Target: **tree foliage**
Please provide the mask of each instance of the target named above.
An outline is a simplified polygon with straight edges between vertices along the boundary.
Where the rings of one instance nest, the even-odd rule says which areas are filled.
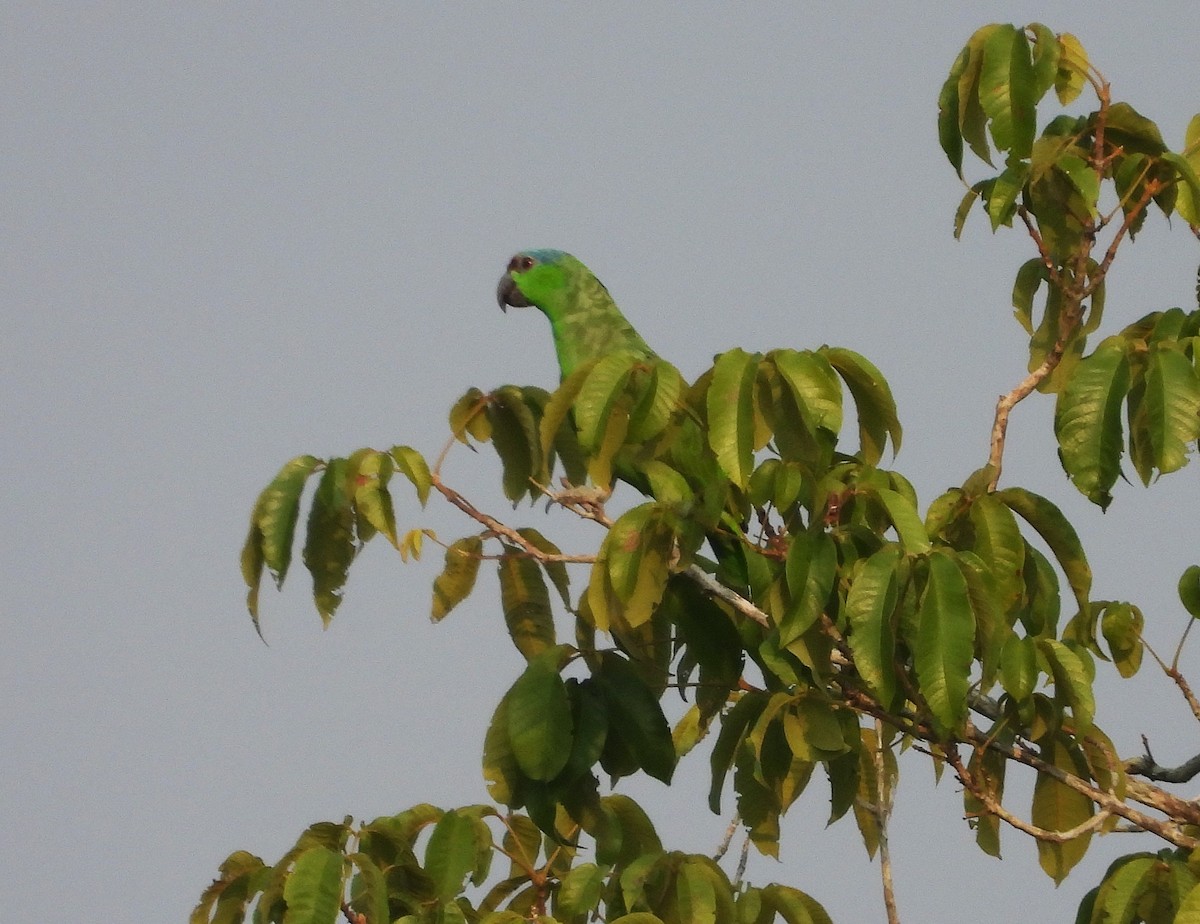
[[[870,852],[883,852],[899,749],[915,744],[962,783],[965,813],[983,851],[999,856],[1001,822],[1032,837],[1045,874],[1062,882],[1095,838],[1121,825],[1157,838],[1159,850],[1121,857],[1081,903],[1078,921],[1200,921],[1199,809],[1156,784],[1175,777],[1148,758],[1122,759],[1103,730],[1092,684],[1098,668],[1130,676],[1144,663],[1143,614],[1133,603],[1091,599],[1092,574],[1079,536],[1053,500],[1000,482],[1009,412],[1034,391],[1054,395],[1058,457],[1073,486],[1102,509],[1127,468],[1146,484],[1184,467],[1200,436],[1200,311],[1165,307],[1102,337],[1106,277],[1155,209],[1200,233],[1200,114],[1186,127],[1184,149],[1172,152],[1155,124],[1112,94],[1076,38],[1036,25],[987,25],[968,39],[939,95],[938,139],[955,172],[964,178],[968,151],[993,174],[970,184],[956,215],[956,235],[975,211],[995,230],[1020,226],[1034,253],[1016,272],[1011,304],[1029,337],[1028,375],[998,403],[989,456],[981,468],[924,506],[891,461],[901,447],[901,421],[887,381],[872,362],[845,347],[725,352],[690,386],[668,361],[618,353],[584,364],[554,390],[514,385],[468,390],[449,412],[450,442],[434,464],[406,445],[323,460],[307,455],[288,461],[256,501],[241,562],[255,628],[262,575],[285,581],[307,481],[314,479],[302,553],[320,618],[333,619],[357,551],[378,534],[413,559],[426,539],[445,545],[445,567],[433,582],[432,617],[440,621],[472,593],[483,561],[498,568],[502,616],[525,667],[495,708],[483,748],[483,772],[493,804],[442,810],[425,804],[370,822],[317,823],[273,866],[239,850],[226,860],[191,920],[315,922],[572,921],[822,922],[830,919],[811,897],[787,885],[749,886],[707,856],[666,849],[642,808],[613,787],[635,773],[670,783],[678,762],[707,738],[714,813],[734,797],[738,822],[757,851],[777,855],[781,816],[819,778],[834,821],[852,815]],[[608,528],[596,551],[567,555],[542,532],[489,515],[442,481],[440,464],[454,442],[495,449],[504,496],[515,504],[546,498]],[[391,492],[398,472],[423,506],[434,491],[468,518],[474,531],[447,543],[418,526],[400,531]],[[1005,776],[1022,766],[1035,775],[1031,804],[1006,804]],[[618,478],[642,492],[642,500],[611,520],[602,505]],[[1178,594],[1189,617],[1200,617],[1200,566],[1182,576]],[[1177,668],[1152,653],[1200,719],[1200,707]],[[673,728],[662,705],[669,694],[687,704]],[[1097,108],[1080,116],[1064,110],[1088,93]],[[575,625],[571,640],[560,639],[558,609]],[[573,487],[549,488],[558,473]]]

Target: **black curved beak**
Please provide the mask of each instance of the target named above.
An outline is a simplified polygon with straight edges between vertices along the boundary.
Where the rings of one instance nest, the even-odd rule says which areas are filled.
[[[506,273],[500,279],[496,290],[497,301],[502,310],[506,311],[507,307],[530,307],[531,303],[527,301],[510,275]]]

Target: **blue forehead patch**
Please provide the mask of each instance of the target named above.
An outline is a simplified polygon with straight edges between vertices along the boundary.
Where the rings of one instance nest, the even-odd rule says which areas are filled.
[[[556,249],[532,249],[523,251],[523,254],[531,257],[541,264],[557,264],[564,257],[568,255],[564,252]]]

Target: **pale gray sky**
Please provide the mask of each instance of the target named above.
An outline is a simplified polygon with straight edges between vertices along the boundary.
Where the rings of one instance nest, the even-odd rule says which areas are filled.
[[[860,4],[803,12],[798,4],[646,4],[7,4],[0,14],[0,104],[3,116],[0,303],[0,565],[6,584],[0,609],[0,817],[0,907],[6,920],[182,920],[229,851],[244,847],[273,862],[311,821],[381,815],[426,800],[450,807],[486,799],[477,760],[489,711],[522,664],[506,639],[491,579],[441,626],[428,624],[429,586],[442,556],[412,566],[378,542],[354,566],[345,604],[323,633],[299,563],[285,594],[263,593],[264,648],[246,618],[236,560],[253,497],[288,457],[404,442],[436,455],[451,402],[468,387],[557,380],[547,328],[535,312],[500,314],[491,293],[510,252],[529,245],[571,249],[598,273],[651,344],[692,376],[725,348],[848,346],[873,359],[892,380],[907,433],[897,464],[927,501],[984,462],[992,402],[1023,374],[1023,336],[1007,305],[1012,276],[1030,248],[1016,231],[993,237],[976,217],[961,244],[949,232],[962,189],[936,144],[936,94],[962,42],[986,21],[1033,21],[1077,34],[1122,98],[1158,122],[1173,146],[1200,105],[1199,14],[1192,0],[1151,5],[1062,3]],[[975,849],[952,778],[935,790],[920,758],[905,758],[892,840],[904,920],[936,921],[970,903],[980,924],[1039,909],[1040,920],[1067,919],[1114,855],[1161,846],[1148,838],[1108,837],[1058,890],[1037,870],[1033,845],[1009,830],[1002,864]],[[1095,594],[1142,604],[1151,641],[1170,647],[1184,624],[1173,586],[1183,568],[1199,560],[1195,466],[1148,491],[1122,484],[1107,516],[1072,493],[1055,460],[1047,398],[1017,410],[1006,480],[1052,496],[1079,525],[1098,575]],[[753,860],[749,875],[810,890],[840,922],[880,919],[879,885],[850,818],[824,831],[828,795],[819,777],[786,822],[781,862]],[[1193,307],[1197,242],[1155,216],[1121,261],[1109,289],[1109,329],[1161,307]],[[1129,754],[1146,731],[1166,763],[1197,751],[1196,731],[1171,686],[1149,667],[1134,681],[1103,680],[1098,721]],[[672,848],[711,852],[726,822],[703,809],[708,761],[693,754],[668,797],[656,783],[634,785]],[[503,512],[493,460],[457,452],[448,477],[480,503]],[[456,538],[472,524],[404,501],[400,519]],[[516,515],[585,549],[596,533],[527,508]],[[1200,681],[1194,644],[1182,666]]]

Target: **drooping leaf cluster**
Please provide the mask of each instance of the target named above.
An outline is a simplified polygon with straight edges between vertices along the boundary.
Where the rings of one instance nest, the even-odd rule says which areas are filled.
[[[1036,23],[1022,29],[1009,25],[984,26],[971,37],[952,69],[939,97],[939,135],[946,155],[962,177],[964,145],[991,167],[994,152],[1005,156],[1002,173],[971,185],[955,218],[957,235],[976,201],[988,215],[993,230],[1022,221],[1040,252],[1018,270],[1012,298],[1017,318],[1030,335],[1029,370],[1046,372],[1036,387],[1058,395],[1056,426],[1062,464],[1073,482],[1094,503],[1107,508],[1124,449],[1143,484],[1185,465],[1188,447],[1200,437],[1200,385],[1193,348],[1200,317],[1177,309],[1153,313],[1103,341],[1085,358],[1086,339],[1100,328],[1105,300],[1105,279],[1119,244],[1142,229],[1151,203],[1169,218],[1175,214],[1200,234],[1200,113],[1186,127],[1182,151],[1169,150],[1157,125],[1125,102],[1112,102],[1107,84],[1093,67],[1078,40]],[[1038,131],[1037,106],[1052,88],[1064,107],[1076,101],[1086,86],[1094,88],[1099,106],[1087,115],[1059,114]],[[1043,292],[1040,314],[1034,304]]]
[[[257,591],[264,571],[283,584],[306,483],[317,472],[303,547],[318,610],[328,623],[361,545],[380,532],[406,557],[419,557],[425,530],[398,531],[389,478],[401,470],[423,504],[434,487],[476,523],[476,531],[446,545],[444,567],[433,583],[432,618],[440,621],[473,592],[482,562],[496,562],[502,618],[525,667],[494,710],[482,752],[489,795],[506,810],[418,808],[312,844],[305,838],[274,868],[242,853],[232,855],[193,920],[232,920],[257,897],[256,920],[327,920],[338,896],[368,920],[580,920],[599,911],[610,921],[826,921],[811,898],[779,886],[734,888],[712,860],[664,851],[640,807],[605,790],[638,771],[669,784],[680,759],[709,738],[709,808],[719,813],[731,789],[747,837],[763,854],[778,855],[780,820],[821,770],[831,822],[852,814],[872,855],[881,840],[877,801],[897,783],[897,752],[915,742],[963,782],[964,807],[981,849],[998,857],[1008,768],[1019,762],[1036,774],[1030,804],[1010,809],[1049,836],[1036,839],[1040,865],[1057,883],[1081,860],[1095,834],[1113,830],[1126,800],[1143,801],[1098,721],[1093,684],[1099,660],[1130,677],[1142,665],[1144,614],[1129,602],[1091,599],[1092,573],[1076,531],[1051,500],[1016,486],[998,489],[998,457],[923,507],[905,476],[882,465],[900,447],[901,427],[890,387],[874,364],[850,350],[826,346],[814,350],[726,351],[690,386],[666,360],[618,352],[583,364],[554,390],[514,385],[465,393],[450,411],[450,433],[466,445],[491,444],[500,463],[503,495],[515,506],[547,497],[608,527],[594,555],[569,555],[533,526],[502,523],[441,484],[438,470],[407,446],[324,461],[305,455],[289,462],[257,499],[242,560],[251,614],[258,627]],[[1184,466],[1200,434],[1199,312],[1157,311],[1086,350],[1103,321],[1105,281],[1119,244],[1140,230],[1150,204],[1199,226],[1200,116],[1190,124],[1182,153],[1168,151],[1155,125],[1124,103],[1115,103],[1076,39],[1035,26],[986,26],[969,39],[941,93],[939,127],[942,146],[961,177],[965,145],[986,163],[1003,154],[1003,172],[972,185],[958,213],[956,233],[978,200],[996,229],[1021,220],[1038,253],[1018,270],[1012,304],[1030,336],[1029,388],[1055,394],[1058,455],[1071,481],[1096,504],[1108,506],[1124,453],[1143,483]],[[1124,857],[1083,904],[1080,920],[1165,920],[1197,905],[1195,874],[1182,852]],[[1053,88],[1065,106],[1090,85],[1100,103],[1088,116],[1058,115],[1038,133],[1038,106]],[[463,891],[483,884],[496,848],[513,860],[509,877],[474,902]],[[1192,568],[1178,586],[1185,610],[1200,619],[1200,568]],[[610,522],[602,505],[613,490],[638,501]],[[507,834],[497,846],[487,819],[502,819]],[[433,829],[420,862],[417,836]]]
[[[341,918],[372,924],[519,924],[527,920],[583,924],[598,914],[605,920],[627,924],[663,924],[674,921],[698,921],[713,924],[829,924],[830,918],[814,899],[796,889],[777,884],[736,889],[719,865],[708,856],[665,850],[648,816],[629,798],[615,794],[602,799],[603,830],[590,860],[566,841],[546,834],[525,814],[502,814],[484,804],[443,811],[427,803],[356,826],[350,820],[312,825],[273,867],[243,850],[228,856],[191,916],[192,924],[243,920],[248,913],[255,924],[325,924]]]

